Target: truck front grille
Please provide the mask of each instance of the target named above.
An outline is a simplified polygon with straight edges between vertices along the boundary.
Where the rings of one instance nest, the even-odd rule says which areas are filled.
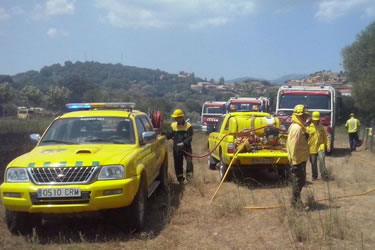
[[[49,184],[59,184],[63,185],[70,184],[85,184],[90,182],[93,178],[99,169],[96,165],[95,167],[50,167],[32,168],[28,168],[29,174],[32,180],[36,184],[42,185]]]

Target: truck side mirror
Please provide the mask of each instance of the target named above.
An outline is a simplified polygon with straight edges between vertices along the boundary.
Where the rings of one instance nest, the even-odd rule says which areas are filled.
[[[156,132],[154,131],[149,131],[147,132],[143,132],[142,135],[142,141],[144,144],[153,143],[151,142],[155,141],[156,137]]]
[[[216,128],[216,126],[212,126],[214,127],[210,126],[207,128],[207,132],[208,134],[214,132]]]
[[[41,138],[40,134],[30,134],[30,138],[32,142],[36,144],[40,139]]]

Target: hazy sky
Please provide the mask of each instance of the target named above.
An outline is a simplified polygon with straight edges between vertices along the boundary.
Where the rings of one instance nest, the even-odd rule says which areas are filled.
[[[227,80],[244,76],[250,76],[271,79],[290,73],[310,73],[324,69],[335,71],[342,71],[342,62],[341,49],[354,41],[358,33],[375,20],[375,0],[16,0],[0,0],[0,74],[14,74],[30,70],[39,70],[44,66],[67,61],[95,61],[103,63],[121,63],[126,65],[165,70],[170,73],[176,73],[180,71],[193,72],[198,76],[217,79],[222,76]]]

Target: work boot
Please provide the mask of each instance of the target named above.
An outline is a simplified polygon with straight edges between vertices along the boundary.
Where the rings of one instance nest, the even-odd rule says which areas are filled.
[[[297,210],[301,210],[305,209],[305,207],[303,203],[299,198],[297,201],[292,201],[291,204],[292,208],[293,208]]]

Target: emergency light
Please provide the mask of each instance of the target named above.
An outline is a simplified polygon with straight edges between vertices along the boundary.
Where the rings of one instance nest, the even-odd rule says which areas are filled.
[[[70,103],[66,104],[66,107],[70,110],[81,110],[100,109],[122,109],[133,110],[135,106],[135,103],[131,102],[114,102],[110,103]]]

